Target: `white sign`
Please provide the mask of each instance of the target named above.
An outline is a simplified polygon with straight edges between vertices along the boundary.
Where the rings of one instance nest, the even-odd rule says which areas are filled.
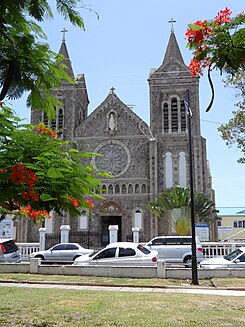
[[[0,238],[12,238],[14,237],[13,232],[13,221],[9,220],[4,220],[0,221]]]
[[[202,243],[202,241],[204,242],[208,242],[209,240],[209,225],[207,224],[196,224],[195,227],[195,231],[196,235],[199,239]]]

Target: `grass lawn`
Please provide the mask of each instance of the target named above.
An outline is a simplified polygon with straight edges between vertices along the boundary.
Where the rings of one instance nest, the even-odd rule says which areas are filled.
[[[0,327],[28,327],[32,326],[39,327],[52,326],[77,327],[93,327],[100,326],[109,327],[113,326],[128,327],[163,327],[167,326],[194,327],[220,327],[240,327],[245,326],[245,312],[244,297],[230,297],[226,296],[186,294],[158,293],[144,293],[97,291],[85,291],[57,289],[40,289],[1,286],[0,291]],[[42,281],[80,283],[99,284],[147,286],[178,286],[189,283],[188,281],[155,279],[130,279],[75,276],[55,276],[23,274],[0,274],[0,280],[25,281]],[[245,279],[213,279],[200,282],[200,286],[213,287],[223,286],[236,287],[245,287]]]
[[[105,291],[84,291],[57,289],[41,289],[10,287],[4,286],[0,288],[0,327],[19,326],[32,326],[41,327],[48,326],[81,327],[110,326],[131,327],[135,326],[154,327],[174,326],[189,327],[196,326],[200,327],[204,326],[223,327],[230,326],[241,327],[245,325],[245,314],[244,297],[229,297],[185,294],[148,293],[117,292]]]

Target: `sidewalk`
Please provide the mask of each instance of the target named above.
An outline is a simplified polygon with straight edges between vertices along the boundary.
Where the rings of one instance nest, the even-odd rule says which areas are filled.
[[[206,288],[197,286],[181,287],[136,287],[122,286],[100,285],[90,285],[71,283],[44,282],[20,282],[0,281],[0,286],[14,287],[33,288],[44,288],[63,289],[87,291],[103,291],[126,292],[137,292],[148,293],[152,292],[165,293],[178,293],[201,294],[215,295],[228,296],[245,296],[245,289],[236,289]]]

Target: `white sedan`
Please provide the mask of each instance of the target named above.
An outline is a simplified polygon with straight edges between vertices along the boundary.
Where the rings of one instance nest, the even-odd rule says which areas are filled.
[[[107,247],[94,254],[82,256],[75,259],[73,265],[107,265],[130,266],[156,266],[157,262],[157,251],[153,250],[149,250],[142,245],[137,243],[125,242],[119,242],[115,243],[112,243],[106,246]]]
[[[80,244],[76,243],[62,243],[55,245],[47,250],[35,252],[31,253],[30,258],[40,258],[42,262],[46,261],[47,262],[51,262],[55,263],[62,262],[73,262],[77,257],[92,253],[95,251],[91,249],[86,249],[81,246]]]
[[[245,247],[240,247],[235,250],[227,255],[220,257],[208,259],[204,260],[200,262],[200,268],[212,269],[225,268],[245,268]]]

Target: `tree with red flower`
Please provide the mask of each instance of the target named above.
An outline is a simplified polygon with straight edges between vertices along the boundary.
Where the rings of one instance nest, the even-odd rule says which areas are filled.
[[[91,196],[100,199],[104,199],[99,195],[101,182],[98,178],[102,174],[95,170],[92,164],[86,165],[83,164],[83,159],[93,156],[92,154],[82,153],[74,149],[69,141],[64,141],[53,136],[53,131],[41,124],[37,128],[31,125],[21,125],[19,119],[15,117],[10,109],[4,106],[0,110],[0,122],[2,127],[0,131],[0,216],[4,217],[7,213],[11,213],[17,216],[22,216],[26,215],[29,219],[36,220],[41,220],[49,216],[49,213],[53,210],[62,216],[63,211],[68,211],[72,217],[80,216],[83,212],[84,208],[88,207],[92,210],[92,201],[89,202],[89,206],[86,197]]]
[[[208,78],[211,86],[212,94],[210,103],[206,110],[207,112],[211,107],[214,100],[214,87],[211,78],[211,70],[218,69],[222,75],[223,72],[227,73],[225,84],[227,86],[235,86],[237,92],[236,97],[242,99],[236,105],[239,109],[232,111],[233,117],[228,123],[220,126],[218,130],[221,132],[221,136],[226,142],[227,146],[232,146],[236,144],[238,149],[242,151],[243,157],[239,158],[237,162],[245,163],[245,145],[244,132],[245,110],[244,74],[245,62],[245,16],[244,12],[238,14],[232,17],[232,12],[228,7],[223,10],[220,10],[213,20],[196,21],[195,23],[189,24],[186,32],[187,46],[193,53],[193,58],[190,63],[189,68],[192,76],[202,76],[205,68],[208,68]]]

